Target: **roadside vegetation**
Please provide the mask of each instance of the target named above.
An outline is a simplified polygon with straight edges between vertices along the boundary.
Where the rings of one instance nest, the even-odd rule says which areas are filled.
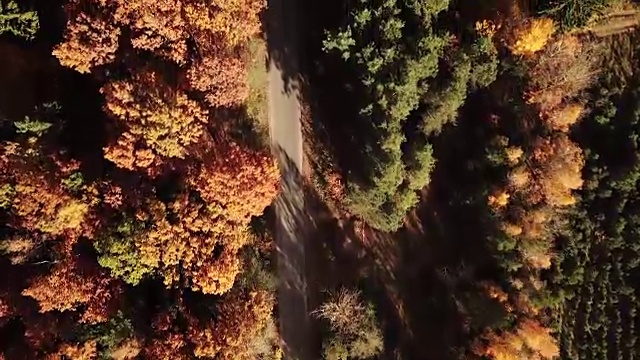
[[[334,360],[351,359],[369,359],[381,354],[384,346],[381,331],[377,323],[375,310],[371,303],[363,303],[361,294],[356,290],[343,288],[330,295],[319,308],[313,314],[323,322],[326,333],[324,337],[322,346],[324,359]]]
[[[496,50],[491,41],[473,31],[465,32],[466,44],[459,41],[462,34],[457,35],[437,26],[438,17],[448,6],[448,0],[427,5],[420,2],[391,1],[382,3],[357,2],[340,28],[328,35],[324,42],[324,50],[344,59],[349,71],[358,78],[354,83],[354,96],[359,105],[357,128],[361,135],[355,138],[357,154],[352,155],[362,161],[346,179],[346,207],[373,227],[385,231],[398,230],[406,213],[418,203],[418,191],[427,185],[434,164],[432,147],[428,140],[429,136],[440,131],[444,125],[455,121],[457,110],[463,103],[468,91],[486,86],[495,79],[497,67]]]
[[[634,228],[635,165],[638,155],[634,136],[637,57],[637,5],[626,1],[558,1],[481,1],[472,5],[461,1],[425,1],[357,2],[341,20],[321,22],[324,36],[311,38],[324,49],[316,54],[333,68],[309,72],[318,85],[341,89],[354,108],[342,107],[350,120],[333,121],[333,113],[322,108],[326,97],[309,89],[311,122],[315,127],[322,160],[314,164],[316,187],[333,210],[344,236],[335,240],[333,255],[342,262],[351,261],[357,269],[347,282],[362,288],[363,300],[376,306],[384,337],[383,358],[468,359],[631,359],[637,352],[636,278],[637,250]],[[342,74],[343,87],[320,78],[331,73]],[[335,332],[325,337],[325,343],[334,343]],[[344,241],[358,250],[344,250]]]

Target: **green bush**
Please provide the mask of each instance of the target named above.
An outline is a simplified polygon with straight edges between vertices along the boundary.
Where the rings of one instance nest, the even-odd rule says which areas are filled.
[[[326,360],[348,360],[350,355],[347,347],[340,339],[333,337],[323,343],[323,358]]]
[[[94,246],[99,254],[98,261],[101,266],[109,269],[112,276],[122,279],[129,284],[136,285],[147,275],[153,272],[158,266],[158,259],[153,257],[146,257],[136,245],[135,238],[141,236],[145,236],[143,232],[144,228],[142,224],[130,219],[126,219],[119,224],[115,229],[111,229],[94,241]]]
[[[62,180],[62,184],[69,190],[72,192],[78,192],[83,189],[82,188],[84,183],[84,179],[82,173],[80,172],[75,172],[66,178]]]
[[[14,127],[15,125],[17,133],[25,134],[30,133],[35,135],[39,137],[43,135],[52,125],[51,123],[31,119],[27,116],[24,120],[14,122]]]
[[[9,209],[11,206],[16,193],[15,188],[12,184],[3,184],[0,188],[0,208],[7,209]]]
[[[539,1],[538,9],[542,15],[552,16],[559,24],[561,28],[566,31],[586,25],[589,20],[594,16],[603,12],[608,4],[612,2],[611,0],[554,0],[548,1]]]
[[[469,90],[488,85],[496,76],[498,63],[495,48],[489,39],[480,38],[472,44],[458,47],[450,34],[434,26],[435,20],[449,7],[449,0],[429,1],[406,1],[392,0],[380,2],[361,0],[354,3],[343,27],[327,34],[324,44],[325,51],[339,53],[349,68],[359,76],[360,83],[355,86],[362,101],[359,105],[368,128],[358,129],[370,139],[362,146],[365,157],[366,179],[347,179],[347,209],[375,228],[389,232],[397,230],[402,224],[405,216],[418,202],[417,192],[427,185],[434,163],[430,145],[426,142],[428,137],[456,118],[458,110],[464,102]],[[405,123],[412,117],[423,118],[421,131],[407,130]]]
[[[98,348],[98,358],[101,360],[114,359],[111,355],[117,348],[127,340],[132,338],[135,332],[132,322],[121,312],[119,312],[105,323],[95,325],[83,326],[80,331],[80,342],[95,340]]]
[[[250,245],[244,247],[241,251],[240,255],[243,264],[242,271],[238,276],[237,281],[238,286],[250,290],[257,289],[266,290],[271,292],[275,292],[277,285],[277,278],[271,266],[270,260],[263,257],[257,249]]]

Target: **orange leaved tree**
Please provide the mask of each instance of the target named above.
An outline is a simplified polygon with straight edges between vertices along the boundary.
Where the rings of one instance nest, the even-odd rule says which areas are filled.
[[[73,69],[81,73],[89,73],[93,67],[110,63],[115,59],[115,55],[119,45],[118,41],[122,30],[107,15],[95,16],[80,12],[69,21],[65,32],[64,41],[55,47],[52,54],[56,56],[62,65]]]
[[[26,257],[28,250],[35,249],[34,239],[47,239],[55,237],[65,237],[71,245],[80,234],[86,231],[88,227],[87,221],[91,206],[90,200],[78,188],[75,194],[69,184],[69,177],[77,168],[78,164],[52,156],[43,154],[34,137],[24,144],[6,142],[0,145],[0,182],[2,183],[0,207],[7,209],[10,215],[9,224],[13,229],[23,232],[40,232],[48,236],[19,236],[14,238],[9,245],[16,245],[22,256]]]
[[[205,157],[201,166],[192,168],[188,181],[197,190],[210,208],[224,216],[225,220],[241,227],[248,225],[252,216],[258,216],[273,200],[277,194],[279,178],[279,173],[274,160],[268,153],[243,148],[232,142],[226,143],[217,143],[212,152]]]
[[[201,58],[195,60],[186,71],[186,83],[189,89],[199,91],[205,94],[205,99],[209,105],[216,107],[239,105],[245,101],[249,94],[249,90],[245,76],[247,69],[247,62],[241,55],[232,53],[228,51],[215,49]]]
[[[31,283],[21,294],[31,297],[37,301],[41,313],[52,311],[72,311],[83,305],[86,309],[81,319],[82,322],[94,323],[106,321],[108,317],[109,306],[112,300],[117,300],[118,290],[114,287],[113,280],[101,272],[94,269],[80,269],[78,264],[75,260],[73,254],[64,254],[62,259],[51,269],[50,273],[38,276]]]
[[[194,344],[194,354],[198,357],[209,357],[224,360],[248,360],[257,358],[248,346],[255,337],[259,336],[268,325],[274,304],[273,296],[263,290],[249,293],[231,292],[224,297],[218,308],[218,315],[216,321],[211,322],[203,328],[195,324],[189,327],[189,338]]]
[[[549,360],[559,356],[559,348],[549,329],[543,326],[537,321],[530,319],[524,319],[514,331],[505,331],[499,334],[492,331],[487,331],[481,336],[482,340],[475,343],[473,347],[473,352],[479,356],[486,356],[492,359],[499,360],[518,360],[522,359],[541,360]]]
[[[207,112],[182,92],[171,89],[156,72],[143,70],[132,75],[130,79],[110,82],[101,89],[106,101],[105,110],[114,118],[118,120],[118,124],[123,130],[116,143],[105,147],[105,157],[121,168],[132,170],[161,164],[166,159],[184,159],[189,153],[191,147],[199,142],[204,134],[207,121]]]

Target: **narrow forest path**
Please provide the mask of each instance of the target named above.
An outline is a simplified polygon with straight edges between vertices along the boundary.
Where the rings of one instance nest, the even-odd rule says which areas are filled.
[[[579,35],[590,34],[600,38],[610,36],[628,31],[632,31],[640,25],[640,11],[635,9],[623,11],[610,14],[598,21],[598,24],[575,31],[575,33]]]
[[[273,150],[278,160],[281,171],[281,191],[275,202],[276,225],[275,232],[277,253],[279,327],[285,360],[313,360],[313,335],[308,302],[308,289],[306,271],[306,244],[313,229],[313,223],[306,209],[302,176],[303,162],[303,145],[300,118],[300,98],[298,68],[295,0],[269,0],[266,21],[266,26],[268,53],[268,83],[269,131]]]

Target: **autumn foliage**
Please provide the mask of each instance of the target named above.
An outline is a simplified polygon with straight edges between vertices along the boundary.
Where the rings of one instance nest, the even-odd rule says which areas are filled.
[[[205,158],[203,162],[189,172],[187,185],[198,193],[180,193],[170,203],[155,199],[147,201],[145,205],[138,208],[132,220],[116,233],[107,234],[96,246],[100,253],[99,263],[112,270],[112,274],[136,285],[143,277],[156,273],[162,276],[167,286],[179,286],[181,277],[186,278],[192,289],[206,293],[221,294],[230,290],[240,269],[239,250],[249,242],[248,227],[252,217],[260,215],[277,194],[278,172],[272,159],[266,154],[241,148],[235,143],[219,144],[218,151]]]
[[[110,63],[115,60],[116,52],[118,48],[118,42],[121,32],[120,28],[102,16],[90,16],[84,13],[80,13],[68,24],[65,36],[65,41],[57,46],[53,51],[53,55],[56,56],[62,65],[73,69],[81,73],[89,73],[94,67]]]
[[[556,30],[554,21],[547,18],[534,18],[523,22],[520,26],[516,28],[513,34],[513,39],[510,48],[514,55],[523,55],[527,56],[532,55],[543,49]]]
[[[89,341],[85,343],[76,345],[67,344],[62,345],[59,350],[55,354],[51,354],[47,359],[53,360],[57,360],[65,357],[69,359],[80,360],[92,360],[98,357],[96,346],[97,345],[95,341]]]
[[[568,210],[578,201],[575,192],[583,188],[584,151],[571,139],[571,131],[588,111],[585,107],[588,103],[582,99],[583,93],[592,80],[594,59],[585,55],[594,53],[592,47],[576,36],[568,34],[556,35],[554,22],[546,18],[531,18],[519,25],[511,23],[501,35],[512,55],[510,60],[526,68],[526,79],[521,79],[524,86],[511,95],[522,97],[523,108],[513,112],[513,118],[505,119],[497,118],[493,124],[497,133],[491,147],[497,150],[492,160],[503,172],[504,178],[487,196],[487,204],[497,219],[497,234],[493,242],[496,260],[509,276],[501,286],[491,284],[483,287],[487,296],[497,302],[507,315],[508,322],[499,327],[485,328],[472,347],[474,355],[498,360],[523,359],[552,359],[560,356],[560,348],[551,329],[546,326],[552,320],[548,315],[557,310],[545,307],[549,301],[542,271],[554,269],[558,253],[556,239],[565,225],[564,220]]]
[[[482,344],[476,344],[474,347],[475,354],[481,356],[488,356],[496,360],[516,360],[525,359],[538,360],[553,359],[559,355],[559,348],[551,334],[549,329],[545,328],[535,321],[530,319],[524,319],[514,331],[510,331],[499,334],[488,332],[482,336]]]
[[[204,327],[190,326],[189,338],[195,345],[194,354],[198,357],[214,357],[226,360],[249,360],[255,358],[247,347],[254,337],[258,336],[267,325],[274,302],[273,296],[263,291],[259,291],[246,294],[232,292],[226,295],[226,300],[220,305],[218,321],[206,324]]]
[[[580,52],[583,46],[576,38],[566,35],[545,44],[523,61],[531,67],[531,80],[527,83],[528,87],[523,95],[537,115],[534,119],[543,131],[541,135],[527,135],[529,144],[526,150],[506,138],[500,143],[504,166],[508,169],[504,188],[498,188],[486,198],[488,205],[503,217],[501,228],[508,236],[519,239],[516,247],[525,264],[535,269],[545,269],[551,267],[553,256],[550,226],[560,209],[573,205],[576,201],[573,191],[580,189],[583,185],[582,170],[584,163],[583,153],[579,146],[571,140],[568,134],[570,127],[577,123],[585,111],[584,106],[576,98],[588,83],[587,79],[578,79],[567,85],[555,86],[564,82],[564,78],[571,75],[566,73],[567,69],[580,68],[581,76],[589,76],[583,72],[589,68],[589,64],[573,55],[566,57],[560,55],[569,54],[570,50]]]
[[[540,164],[539,175],[543,193],[547,203],[553,206],[562,206],[571,205],[576,202],[571,192],[581,187],[583,183],[581,171],[584,163],[581,149],[564,134],[561,133],[548,140],[541,140],[534,151],[534,160]]]
[[[234,106],[242,104],[248,97],[249,91],[246,80],[247,63],[243,58],[227,51],[217,50],[215,56],[205,56],[193,62],[186,72],[186,83],[190,89],[199,91],[205,94],[205,99],[209,105],[215,107]]]
[[[220,144],[217,149],[206,157],[200,167],[195,169],[189,178],[189,184],[198,190],[203,199],[214,212],[223,215],[228,222],[242,228],[248,225],[251,217],[260,214],[271,202],[276,197],[279,172],[273,159],[269,154],[244,149],[232,142],[227,144]]]
[[[223,359],[256,359],[255,344],[278,335],[273,330],[274,293],[252,285],[233,286],[246,261],[241,252],[255,237],[250,228],[253,217],[260,217],[276,196],[280,173],[268,150],[251,147],[227,134],[248,97],[247,73],[250,60],[248,45],[262,31],[261,16],[267,2],[259,0],[186,1],[154,0],[68,0],[64,6],[67,23],[61,41],[52,51],[60,64],[85,76],[79,79],[55,67],[55,78],[72,79],[72,84],[98,83],[99,93],[87,94],[92,104],[75,104],[73,109],[56,105],[56,114],[23,119],[3,120],[0,148],[0,215],[7,225],[0,241],[0,271],[12,277],[0,283],[0,328],[15,321],[16,345],[0,342],[0,354],[35,359],[190,359],[207,355]],[[37,95],[66,99],[57,83]],[[73,116],[85,112],[85,108],[103,109],[80,122]],[[89,130],[96,143],[75,140]]]
[[[198,143],[204,134],[207,121],[207,112],[182,92],[171,89],[161,78],[159,74],[149,71],[133,74],[132,79],[110,82],[100,90],[105,96],[105,111],[118,120],[124,130],[116,145],[105,148],[105,157],[120,167],[131,170],[137,167],[144,168],[171,158],[183,159],[188,155],[190,147]]]
[[[238,105],[247,97],[247,90],[243,80],[247,71],[246,42],[261,31],[260,15],[267,3],[260,0],[225,0],[209,4],[198,1],[139,0],[133,1],[120,0],[108,3],[100,0],[74,0],[66,7],[69,18],[64,42],[56,47],[54,54],[63,65],[85,73],[98,66],[115,61],[121,33],[128,34],[133,48],[149,52],[182,66],[187,70],[188,87],[205,93],[209,103],[214,106]],[[195,49],[189,49],[189,43],[195,43]]]
[[[83,305],[85,310],[81,318],[82,322],[95,323],[103,322],[108,319],[111,302],[117,299],[119,289],[113,284],[111,279],[97,268],[87,273],[87,269],[80,269],[78,264],[71,258],[65,258],[51,269],[50,273],[39,276],[21,293],[25,296],[29,296],[38,302],[40,312],[58,311],[62,312],[74,310]]]
[[[598,45],[582,41],[576,36],[564,35],[548,43],[546,47],[530,59],[528,63],[530,78],[525,96],[528,103],[536,105],[540,110],[543,117],[551,120],[551,124],[559,130],[565,128],[562,124],[568,122],[567,127],[571,122],[571,118],[576,116],[580,102],[575,99],[585,89],[592,84],[597,73],[595,65],[598,60],[600,51]],[[565,114],[560,114],[562,106],[567,108]],[[557,115],[565,115],[565,119],[559,119]]]
[[[181,2],[166,0],[155,1],[151,0],[128,1],[120,0],[115,2],[114,21],[119,24],[130,28],[131,42],[134,48],[150,51],[178,63],[182,63],[186,60],[187,50],[187,25],[181,15]]]

